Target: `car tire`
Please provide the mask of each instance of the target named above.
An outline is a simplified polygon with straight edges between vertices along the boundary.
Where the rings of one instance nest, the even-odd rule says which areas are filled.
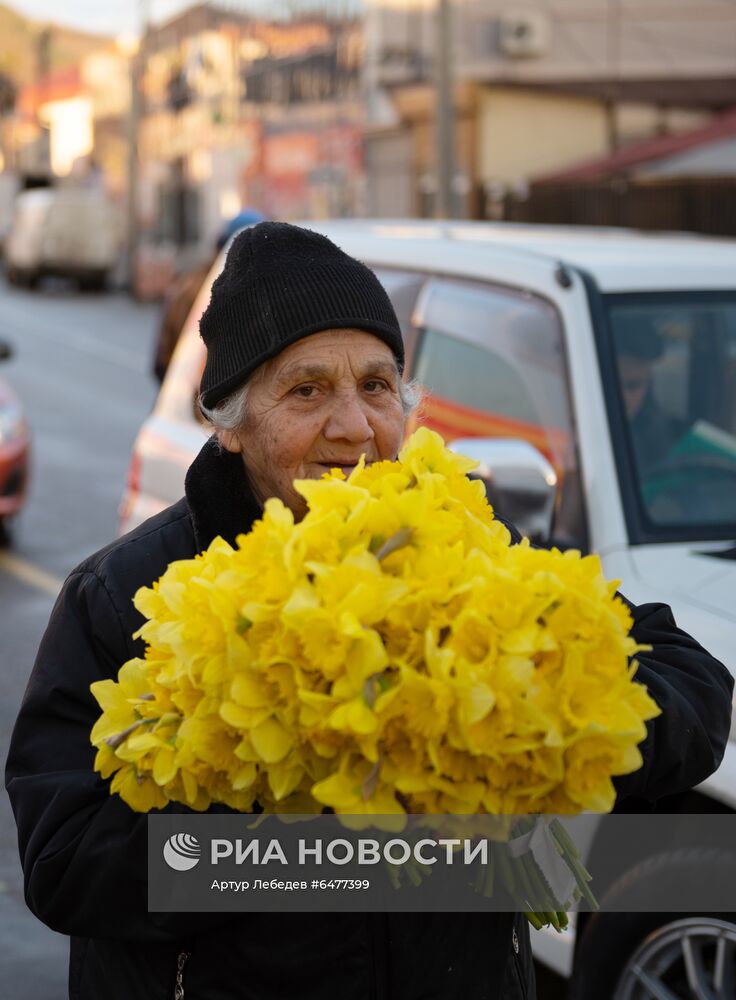
[[[688,998],[697,995],[688,980],[698,973],[705,976],[714,996],[726,996],[713,988],[716,956],[721,938],[727,944],[728,964],[736,966],[736,913],[709,912],[707,905],[699,912],[645,912],[646,900],[662,899],[663,886],[676,898],[677,886],[700,887],[702,902],[707,902],[710,886],[715,890],[723,878],[724,866],[736,872],[736,852],[719,848],[694,848],[664,852],[637,865],[614,883],[600,901],[601,911],[588,917],[576,950],[574,974],[568,995],[569,1000],[640,1000],[653,996],[651,981],[669,990],[668,996]],[[729,968],[729,974],[736,980],[736,968]],[[649,988],[644,980],[651,976]],[[617,912],[605,912],[614,906]]]

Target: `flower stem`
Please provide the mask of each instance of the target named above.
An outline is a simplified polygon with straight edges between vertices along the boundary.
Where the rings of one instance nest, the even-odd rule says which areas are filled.
[[[400,529],[384,543],[380,547],[375,554],[377,559],[381,561],[402,548],[406,547],[411,543],[414,533],[412,528],[405,527]]]
[[[127,738],[131,734],[142,725],[156,723],[160,719],[154,719],[144,718],[136,721],[124,730],[119,733],[107,738],[104,742],[112,749],[117,749]]]
[[[581,894],[593,911],[599,910],[599,905],[588,884],[592,877],[580,860],[580,855],[574,842],[567,831],[557,818],[550,825],[550,831],[558,851],[565,860],[575,877],[576,882]]]

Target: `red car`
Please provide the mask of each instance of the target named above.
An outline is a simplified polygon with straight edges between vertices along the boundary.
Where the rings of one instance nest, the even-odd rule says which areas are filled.
[[[19,398],[6,381],[0,379],[0,542],[7,541],[9,521],[22,507],[26,497],[30,448],[30,433]],[[0,361],[11,357],[11,350],[8,344],[0,343]]]

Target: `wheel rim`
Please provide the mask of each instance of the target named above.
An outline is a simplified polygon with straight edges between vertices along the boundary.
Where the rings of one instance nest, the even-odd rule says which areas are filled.
[[[622,973],[613,995],[613,1000],[733,1000],[736,995],[736,925],[723,920],[707,917],[692,917],[665,925],[647,937],[632,955]]]

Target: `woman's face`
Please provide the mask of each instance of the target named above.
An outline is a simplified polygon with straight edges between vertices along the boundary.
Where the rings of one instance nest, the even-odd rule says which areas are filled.
[[[283,350],[278,356],[262,366],[249,383],[245,422],[236,431],[219,431],[220,442],[228,450],[242,455],[254,493],[261,503],[271,497],[279,497],[299,518],[307,511],[304,499],[292,488],[294,479],[317,479],[336,465],[348,474],[364,453],[367,463],[396,458],[404,433],[405,420],[399,392],[400,378],[393,353],[383,341],[365,331],[338,329],[310,335]]]

